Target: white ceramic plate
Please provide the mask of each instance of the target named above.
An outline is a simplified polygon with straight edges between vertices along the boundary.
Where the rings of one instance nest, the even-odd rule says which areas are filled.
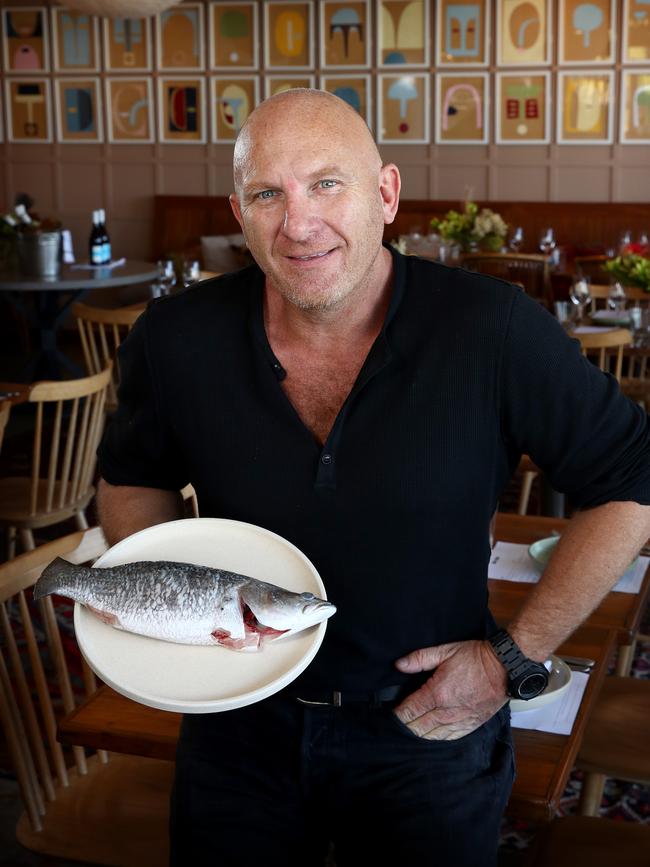
[[[510,699],[510,705],[511,711],[516,712],[534,710],[558,700],[568,687],[571,680],[572,674],[571,670],[565,662],[555,655],[551,655],[549,658],[551,665],[549,673],[549,681],[547,686],[543,693],[527,702],[519,699]]]
[[[610,310],[599,310],[590,314],[590,319],[598,324],[605,325],[609,325],[623,327],[632,323],[628,312],[617,313]]]
[[[324,638],[327,621],[266,646],[258,652],[240,652],[218,646],[194,646],[171,643],[118,630],[102,622],[83,605],[75,604],[74,619],[77,641],[86,660],[99,677],[118,692],[140,703],[164,710],[187,713],[211,713],[245,706],[264,699],[283,688],[296,678],[314,658]],[[169,560],[212,566],[252,576],[297,592],[310,592],[327,599],[322,581],[316,569],[303,553],[285,539],[265,529],[246,523],[224,519],[198,518],[165,523],[138,532],[115,545],[99,558],[95,565],[105,567],[141,560]]]

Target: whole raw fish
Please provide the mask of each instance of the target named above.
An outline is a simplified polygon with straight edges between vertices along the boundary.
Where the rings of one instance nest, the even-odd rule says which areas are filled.
[[[190,564],[165,561],[147,561],[130,563],[110,568],[89,568],[76,566],[58,557],[47,566],[34,587],[34,599],[54,593],[69,597],[85,605],[104,621],[119,629],[176,643],[206,645],[217,644],[239,650],[257,650],[264,641],[287,636],[323,621],[336,611],[335,606],[311,593],[296,593],[247,576],[223,570]]]

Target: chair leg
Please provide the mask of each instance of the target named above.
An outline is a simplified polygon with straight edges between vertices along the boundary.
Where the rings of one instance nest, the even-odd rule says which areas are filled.
[[[16,526],[9,526],[7,529],[7,559],[12,560],[16,555]]]
[[[518,506],[517,514],[522,515],[526,515],[533,483],[538,474],[533,471],[525,471],[523,474],[520,496]]]
[[[81,509],[75,513],[75,518],[77,525],[78,529],[85,530],[89,528],[89,526],[83,509]]]
[[[25,551],[30,551],[35,549],[35,543],[33,533],[31,529],[26,528],[20,530],[20,537],[22,545]]]
[[[592,772],[585,772],[584,775],[580,800],[578,806],[578,814],[584,816],[598,816],[600,807],[602,800],[606,779],[605,775]]]
[[[617,650],[615,672],[616,676],[625,677],[629,676],[634,656],[634,652],[636,645],[636,639],[631,645],[620,645]]]

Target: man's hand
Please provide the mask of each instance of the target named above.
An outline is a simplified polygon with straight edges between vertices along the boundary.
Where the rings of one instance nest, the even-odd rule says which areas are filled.
[[[398,718],[420,737],[439,740],[454,740],[471,733],[491,717],[508,699],[506,693],[506,671],[495,655],[487,641],[474,640],[446,644],[415,651],[395,663],[400,671],[411,673],[435,669],[433,675],[416,691],[407,697],[394,711]]]

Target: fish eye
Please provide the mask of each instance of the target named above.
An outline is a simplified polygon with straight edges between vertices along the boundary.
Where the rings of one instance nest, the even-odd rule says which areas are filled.
[[[304,592],[300,594],[301,598],[307,601],[315,599],[315,595],[312,593],[308,592]]]

